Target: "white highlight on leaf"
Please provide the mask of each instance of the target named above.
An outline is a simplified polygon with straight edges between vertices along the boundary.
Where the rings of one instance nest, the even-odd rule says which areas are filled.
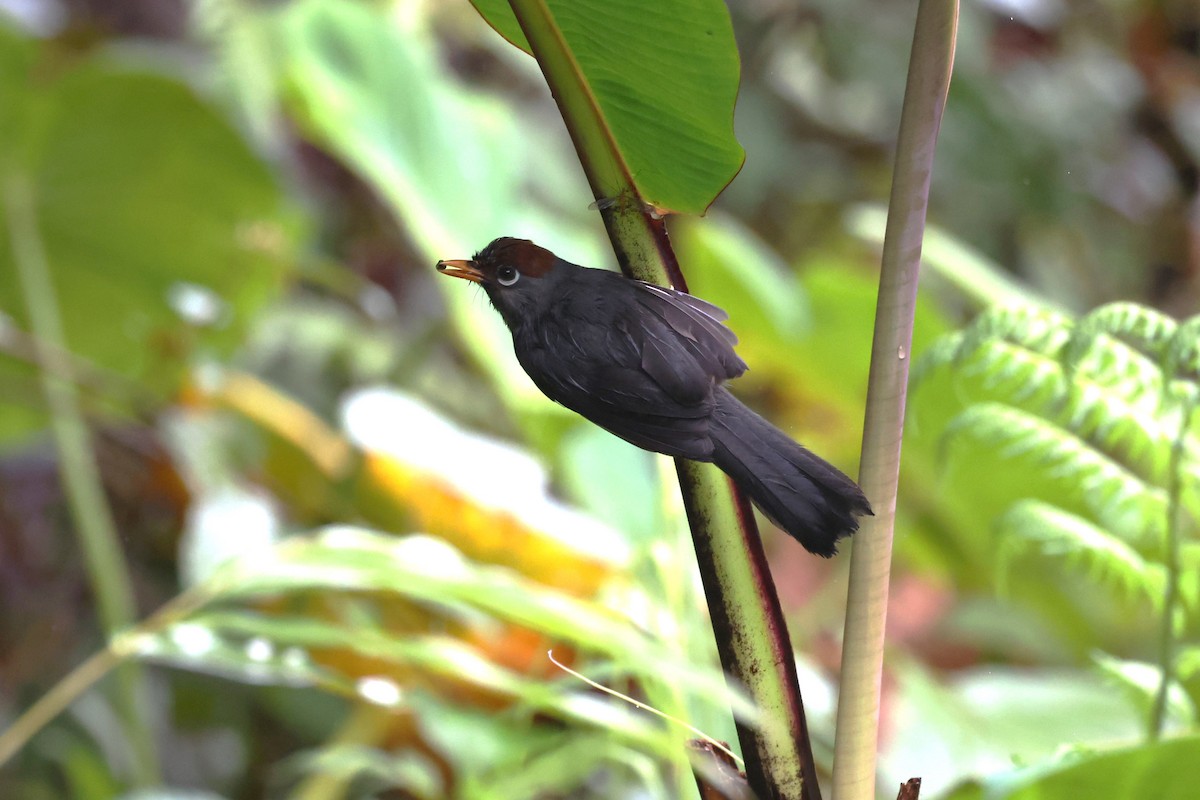
[[[198,658],[214,650],[218,644],[217,639],[211,630],[203,626],[189,623],[180,623],[171,628],[169,637],[173,644],[186,656]]]
[[[283,650],[281,656],[281,661],[286,668],[293,669],[301,669],[309,666],[309,657],[307,652],[304,648],[296,646],[290,646]]]
[[[212,494],[199,496],[192,504],[185,525],[180,556],[185,585],[191,586],[207,580],[222,564],[232,559],[263,554],[280,538],[280,525],[278,513],[272,501],[264,494],[235,487],[227,487]]]
[[[167,299],[170,306],[185,322],[198,327],[210,327],[228,322],[229,310],[227,303],[215,292],[207,287],[183,281],[172,283],[167,292]]]
[[[252,661],[261,663],[269,661],[274,657],[275,651],[274,645],[268,640],[262,637],[254,637],[247,642],[245,646],[245,653],[247,658]]]
[[[353,442],[362,448],[391,456],[414,469],[441,480],[477,504],[498,511],[511,513],[527,526],[570,543],[572,547],[617,564],[627,559],[628,547],[621,538],[607,526],[549,497],[547,474],[538,461],[510,444],[463,429],[415,398],[388,388],[370,388],[350,393],[343,402],[341,411],[342,427]]]
[[[397,559],[403,562],[421,564],[422,573],[430,578],[446,580],[466,578],[471,574],[471,570],[461,553],[443,539],[428,535],[416,534],[404,537],[397,542],[394,549]]]
[[[402,698],[402,691],[398,684],[387,678],[375,676],[361,678],[357,683],[356,690],[359,695],[368,701],[379,705],[392,707],[398,705]]]

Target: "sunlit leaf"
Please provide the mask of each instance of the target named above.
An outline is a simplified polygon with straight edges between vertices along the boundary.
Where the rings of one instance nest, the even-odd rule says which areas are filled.
[[[462,85],[446,67],[419,15],[389,14],[368,4],[323,0],[305,0],[268,11],[267,22],[280,47],[278,80],[289,88],[284,98],[302,130],[367,183],[384,202],[426,261],[398,267],[432,270],[436,259],[467,257],[501,234],[527,236],[577,262],[603,266],[602,251],[594,231],[584,231],[589,193],[559,131],[528,130],[500,101]],[[567,413],[544,399],[516,363],[506,329],[479,292],[459,281],[441,280],[458,334],[510,404],[545,416]]]
[[[912,777],[916,763],[926,786],[945,787],[970,778],[988,780],[1011,774],[1014,763],[1045,763],[1068,741],[1091,747],[1136,739],[1143,733],[1143,721],[1129,702],[1088,671],[984,664],[938,677],[915,663],[896,668],[898,684],[893,736],[881,762],[881,778],[897,782]]]
[[[1167,576],[1164,566],[1149,561],[1121,539],[1078,516],[1065,512],[1050,504],[1034,500],[1024,500],[1017,503],[996,521],[996,533],[1000,538],[998,565],[1002,570],[1008,569],[1010,560],[1029,549],[1047,558],[1061,558],[1085,572],[1096,582],[1113,587],[1125,594],[1134,596],[1160,610]]]
[[[728,10],[719,0],[673,0],[648,4],[634,1],[549,0],[538,6],[547,16],[527,14],[527,24],[546,25],[568,51],[573,78],[596,106],[605,139],[618,151],[613,155],[636,186],[642,200],[657,208],[701,214],[739,170],[745,155],[733,135],[733,109],[739,81],[739,60]],[[508,3],[501,0],[472,0],[477,9],[505,38],[528,52],[530,48]]]
[[[997,449],[1002,457],[1010,459],[1021,457],[1029,458],[1045,471],[1046,476],[1075,486],[1085,502],[1122,536],[1132,541],[1156,546],[1165,524],[1166,492],[1147,485],[1119,463],[1090,447],[1084,440],[1037,416],[1000,403],[982,403],[971,406],[953,419],[947,427],[944,435],[948,443],[958,437],[971,438]]]
[[[664,516],[661,512],[663,490],[655,468],[655,456],[632,446],[600,428],[589,425],[576,428],[563,440],[562,457],[566,488],[589,512],[627,534],[634,541],[649,542],[664,533]]]
[[[246,374],[208,375],[195,386],[199,398],[247,417],[269,435],[274,448],[266,463],[273,487],[298,508],[314,512],[345,504],[372,524],[398,532],[421,531],[443,537],[471,558],[509,566],[542,583],[582,595],[593,593],[628,555],[627,547],[612,531],[547,496],[545,472],[530,457],[509,446],[467,432],[409,398],[380,391],[359,396],[363,402],[346,406],[346,426],[352,438],[342,436],[301,404]]]
[[[1103,797],[1113,800],[1143,800],[1149,796],[1159,800],[1190,800],[1200,779],[1200,761],[1195,757],[1200,747],[1200,738],[1192,736],[1139,745],[1117,750],[1094,752],[1070,752],[1058,760],[995,776],[983,782],[982,790],[968,786],[949,795],[952,800],[981,797],[991,800],[1073,800],[1084,797]]]

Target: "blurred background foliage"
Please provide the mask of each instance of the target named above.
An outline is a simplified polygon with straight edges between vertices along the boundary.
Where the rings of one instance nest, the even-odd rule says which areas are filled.
[[[723,687],[670,468],[546,402],[517,368],[506,333],[480,293],[434,276],[435,259],[466,256],[500,234],[527,236],[581,264],[613,265],[589,192],[536,64],[492,32],[467,3],[225,0],[5,0],[0,3],[0,171],[6,199],[0,242],[0,712],[4,727],[105,640],[76,531],[80,514],[112,514],[140,619],[174,598],[140,633],[117,640],[155,666],[141,676],[141,722],[124,717],[106,683],[74,704],[0,770],[1,797],[675,797],[695,792],[682,741],[693,735],[601,695],[552,664],[545,654],[726,740],[734,738]],[[934,176],[925,282],[911,356],[919,362],[904,457],[883,714],[883,789],[920,774],[926,797],[1074,797],[1100,786],[1111,796],[1186,797],[1195,782],[1200,675],[1195,422],[1186,411],[1195,374],[1161,367],[1168,334],[1129,322],[1196,314],[1200,284],[1200,8],[1190,1],[1073,3],[984,1],[963,6],[958,58]],[[913,12],[911,4],[755,1],[730,5],[743,68],[736,126],[746,165],[704,218],[672,218],[671,234],[693,292],[725,306],[751,368],[737,393],[837,464],[853,469],[861,433],[878,252]],[[819,760],[828,766],[846,561],[818,562],[765,525],[775,578],[791,624]],[[38,372],[73,385],[105,491],[98,507],[83,510],[65,494]],[[38,340],[20,274],[32,263],[49,275],[62,324],[62,349]],[[139,792],[128,725],[151,730],[165,792]],[[1164,611],[1169,497],[1183,506],[1177,604]],[[1163,619],[1179,640],[1165,709],[1153,726]],[[1117,299],[1142,304],[1133,316],[1081,316]],[[1070,393],[1087,384],[1095,417]]]

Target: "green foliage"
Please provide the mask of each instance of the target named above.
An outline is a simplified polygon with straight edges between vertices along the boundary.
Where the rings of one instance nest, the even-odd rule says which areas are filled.
[[[1131,705],[1144,718],[1152,715],[1155,702],[1163,681],[1163,673],[1158,665],[1144,662],[1117,658],[1103,653],[1095,653],[1093,657],[1093,662],[1101,674],[1127,697]],[[1194,729],[1197,723],[1197,708],[1182,685],[1171,677],[1166,696],[1166,722],[1172,730],[1185,731]]]
[[[680,219],[672,228],[672,242],[681,263],[687,265],[688,291],[701,297],[720,298],[720,306],[731,316],[728,323],[739,336],[739,352],[758,369],[781,368],[784,362],[794,358],[793,347],[782,347],[781,343],[799,344],[812,332],[810,303],[803,285],[789,272],[786,262],[750,230],[729,216],[714,212],[699,220]]]
[[[579,600],[523,579],[508,570],[471,563],[443,542],[425,536],[398,538],[366,530],[341,527],[289,540],[284,546],[228,564],[198,590],[204,605],[155,635],[136,634],[134,646],[142,658],[254,682],[321,688],[391,709],[421,712],[424,725],[437,729],[445,716],[448,727],[434,737],[455,741],[448,751],[460,766],[459,778],[472,788],[460,796],[486,798],[531,796],[551,785],[570,791],[595,768],[624,766],[627,777],[667,797],[662,780],[681,759],[682,741],[692,734],[642,713],[623,702],[594,693],[570,675],[549,679],[525,675],[495,662],[453,632],[463,625],[486,632],[504,622],[548,635],[564,660],[574,651],[589,654],[590,671],[652,687],[664,681],[719,708],[731,701],[743,716],[753,714],[744,700],[730,696],[719,673],[682,660],[624,617],[599,604]],[[480,715],[474,721],[511,740],[500,752],[463,748],[459,723],[467,707],[452,713],[444,704],[461,688],[483,693],[502,708],[491,721]],[[414,606],[441,620],[423,632],[395,627]],[[336,771],[378,772],[379,759],[344,753]],[[529,763],[543,763],[556,776],[516,781]],[[319,597],[339,599],[329,604],[304,601]],[[403,685],[382,676],[410,676]]]
[[[190,774],[209,794],[233,797],[325,788],[324,796],[369,796],[388,786],[419,797],[666,796],[694,790],[686,765],[663,757],[682,733],[606,700],[539,661],[526,670],[453,636],[528,625],[562,633],[581,650],[575,667],[693,723],[720,739],[734,740],[690,549],[677,508],[660,488],[669,466],[575,420],[535,392],[512,359],[507,334],[480,293],[432,276],[435,259],[468,255],[497,234],[526,235],[583,264],[613,265],[576,158],[535,62],[496,36],[467,3],[206,0],[134,13],[143,3],[8,4],[0,30],[0,176],[28,178],[89,423],[143,612],[172,597],[187,553],[245,551],[253,541],[340,520],[363,524],[327,486],[294,503],[278,481],[297,465],[246,423],[174,395],[184,374],[203,361],[254,373],[331,423],[348,388],[400,383],[470,427],[509,439],[547,465],[548,489],[619,530],[634,550],[632,567],[599,598],[570,597],[472,560],[434,558],[423,536],[392,541],[366,530],[343,557],[329,532],[305,538],[278,563],[259,551],[263,581],[248,581],[149,641],[146,656],[183,669],[155,670],[154,721],[168,782]],[[1195,296],[1187,247],[1196,149],[1184,124],[1187,93],[1152,69],[1182,51],[1143,46],[1182,7],[1108,2],[1039,19],[962,4],[962,38],[935,171],[913,353],[919,355],[966,314],[997,305],[1061,309],[1001,313],[958,336],[938,340],[911,404],[897,517],[899,562],[881,748],[887,776],[923,775],[931,798],[960,778],[990,775],[954,797],[1191,797],[1196,738],[1094,753],[1135,739],[1164,694],[1167,733],[1189,727],[1200,692],[1200,543],[1185,528],[1197,515],[1195,430],[1179,440],[1180,410],[1195,391],[1200,327],[1135,304],[1112,304],[1076,321],[1060,311],[1133,296],[1179,311]],[[912,5],[815,1],[804,15],[780,3],[727,3],[744,56],[736,132],[750,157],[704,220],[669,219],[671,235],[693,290],[727,308],[751,369],[734,391],[851,474],[857,457],[884,210]],[[11,720],[99,640],[47,449],[15,449],[10,437],[42,434],[46,422],[11,266],[10,226],[0,223],[0,532],[3,636],[30,631],[4,658],[2,716]],[[725,10],[712,2],[620,3],[606,24],[655,15],[630,38],[644,53],[574,44],[639,89],[612,118],[651,131],[629,144],[658,149],[646,175],[699,206],[713,197],[741,159],[730,133],[734,68]],[[103,684],[40,732],[0,774],[3,797],[172,797],[174,789],[126,795],[128,751]],[[840,628],[844,562],[813,565],[764,528],[795,644],[820,662],[801,677],[819,761],[825,764],[833,725],[827,644]],[[340,725],[364,696],[388,699],[355,661],[401,671],[399,711],[420,727],[402,746],[378,732],[347,743]],[[178,315],[176,284],[200,286],[219,312],[215,325]],[[302,280],[276,292],[295,259],[295,215],[284,192],[311,216]],[[258,511],[193,524],[230,485]],[[6,20],[47,5],[70,24],[19,35]],[[699,161],[676,143],[684,128],[722,153],[720,163]],[[436,692],[449,683],[506,698],[501,710]],[[1168,567],[1171,497],[1179,499],[1179,580]],[[1167,620],[1176,640],[1169,671],[1153,643]],[[564,20],[592,13],[598,4],[548,2]],[[129,27],[181,13],[169,34]],[[394,608],[418,608],[413,630],[395,627]],[[671,46],[716,19],[715,37]],[[721,80],[677,91],[707,69]],[[480,3],[497,22],[507,2]]]
[[[283,223],[284,200],[270,171],[220,115],[181,83],[100,53],[75,59],[58,56],[47,45],[15,34],[0,24],[0,104],[6,109],[0,131],[0,184],[17,179],[27,182],[33,197],[33,211],[57,296],[70,352],[131,382],[135,390],[157,400],[177,387],[185,363],[179,356],[198,347],[226,349],[239,338],[251,316],[274,291],[293,256],[293,225]],[[26,434],[40,427],[39,403],[22,392],[5,393],[0,400],[0,438]],[[0,224],[0,311],[25,329],[28,316],[19,301],[8,223]],[[29,369],[0,353],[0,381],[20,387]],[[111,392],[109,396],[128,412],[130,399]]]
[[[1109,800],[1186,800],[1194,796],[1197,783],[1200,779],[1200,761],[1195,757],[1200,744],[1200,738],[1189,736],[1159,743],[1129,747],[1105,752],[1068,752],[1054,761],[999,774],[979,785],[966,786],[949,795],[947,800],[1068,800],[1085,797],[1103,797]]]
[[[1182,384],[1177,377],[1166,378],[1166,364],[1153,359],[1154,350],[1140,351],[1112,337],[1118,332],[1090,331],[1118,310],[1105,307],[1075,326],[1069,318],[1050,311],[1024,309],[989,312],[967,331],[943,339],[925,356],[914,377],[919,380],[935,369],[951,366],[971,393],[966,408],[948,423],[944,443],[948,446],[960,437],[972,437],[1001,449],[1008,456],[1030,454],[1040,461],[1047,478],[1071,484],[1100,524],[1151,548],[1161,545],[1166,516],[1168,469],[1179,426],[1180,406],[1172,401]],[[1193,485],[1183,494],[1187,508],[1198,509],[1197,487]],[[1187,430],[1183,444],[1190,454],[1197,446],[1196,431]],[[1154,344],[1164,355],[1175,330],[1165,328],[1171,335]],[[1168,379],[1172,394],[1162,393]],[[1132,325],[1134,317],[1121,317]]]
[[[918,763],[926,781],[921,793],[943,798],[958,776],[994,775],[999,779],[1024,765],[1055,763],[1066,743],[1083,743],[1100,748],[1135,738],[1143,724],[1138,712],[1104,675],[1036,665],[988,664],[936,675],[915,663],[905,661],[892,666],[904,700],[897,708],[894,720],[898,741],[887,751],[885,768],[892,774],[903,774]]]
[[[1124,541],[1080,516],[1066,512],[1048,503],[1036,500],[1024,500],[1016,503],[995,522],[996,535],[1001,539],[997,559],[1002,575],[1011,568],[1012,561],[1031,552],[1048,557],[1061,557],[1071,566],[1082,570],[1091,580],[1124,593],[1128,597],[1146,601],[1161,612],[1166,571],[1162,564],[1153,563]]]
[[[1198,387],[1191,367],[1200,317],[1180,324],[1151,309],[1124,302],[1099,308],[1078,321],[1049,310],[1022,307],[989,311],[967,330],[943,338],[925,355],[917,374],[927,380],[938,371],[949,371],[967,394],[965,407],[948,421],[940,438],[948,453],[967,439],[1034,468],[1030,482],[1053,488],[1046,495],[1017,500],[993,522],[1002,582],[1016,559],[1031,553],[1061,559],[1118,601],[1131,601],[1157,616],[1164,638],[1152,679],[1139,678],[1108,655],[1097,659],[1106,674],[1159,700],[1151,716],[1151,734],[1161,730],[1169,704],[1188,726],[1195,720],[1195,697],[1182,694],[1174,676],[1184,672],[1184,660],[1174,644],[1184,631],[1197,629],[1198,568],[1180,554],[1194,552],[1195,522],[1200,505],[1200,452],[1193,410]]]
[[[279,44],[280,56],[269,65],[277,82],[287,90],[282,98],[305,133],[358,175],[380,197],[431,268],[436,259],[467,256],[500,234],[527,235],[554,249],[571,241],[578,258],[599,259],[599,248],[581,248],[579,235],[587,190],[562,150],[543,137],[522,129],[499,102],[468,88],[445,70],[420,20],[384,23],[381,15],[364,4],[307,0],[263,13],[255,21]],[[543,399],[516,363],[504,324],[476,294],[443,280],[438,286],[450,307],[458,333],[480,366],[496,382],[507,405],[536,419],[539,426],[566,413]]]
[[[435,800],[446,797],[447,788],[434,763],[429,758],[414,752],[395,754],[359,745],[330,744],[317,750],[292,756],[284,765],[281,771],[286,783],[290,777],[297,783],[307,775],[320,775],[326,780],[351,785],[356,781],[365,788],[379,786],[378,791],[404,792],[404,797],[414,800]],[[129,800],[159,800],[156,798],[129,798]],[[171,800],[165,797],[160,800]]]
[[[548,21],[568,49],[589,101],[596,105],[613,144],[619,151],[643,200],[658,208],[685,213],[702,213],[738,172],[746,155],[733,134],[733,111],[739,84],[739,59],[728,9],[721,0],[675,0],[646,4],[637,0],[545,2]],[[527,52],[531,50],[508,2],[501,0],[472,0],[483,17],[506,39]]]

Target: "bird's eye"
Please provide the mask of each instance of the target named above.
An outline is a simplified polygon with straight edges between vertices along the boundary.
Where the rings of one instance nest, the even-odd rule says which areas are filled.
[[[503,286],[510,286],[514,284],[518,281],[520,274],[517,269],[509,265],[505,265],[498,268],[496,275],[498,283]]]

